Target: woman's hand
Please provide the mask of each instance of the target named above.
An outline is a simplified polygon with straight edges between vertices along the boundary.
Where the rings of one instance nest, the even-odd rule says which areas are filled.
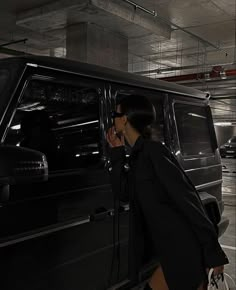
[[[223,274],[224,270],[224,265],[220,265],[222,266],[218,266],[213,268],[214,270],[214,271],[213,273],[214,277],[219,278],[221,278],[219,277]],[[206,270],[208,276],[208,274],[210,269],[208,268]]]
[[[112,126],[112,127],[108,129],[106,137],[107,141],[111,147],[113,147],[124,146],[125,144],[124,140],[124,136],[122,136],[119,138],[116,134],[114,126]]]

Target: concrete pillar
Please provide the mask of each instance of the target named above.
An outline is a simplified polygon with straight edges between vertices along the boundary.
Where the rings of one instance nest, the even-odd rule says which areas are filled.
[[[55,53],[55,49],[54,48],[50,48],[49,53],[50,57],[55,57],[56,56]]]
[[[80,24],[72,25],[67,27],[66,44],[67,58],[77,60],[88,63],[95,64],[116,69],[126,71],[128,71],[128,39],[117,33],[110,31],[95,24],[87,23],[78,23]]]

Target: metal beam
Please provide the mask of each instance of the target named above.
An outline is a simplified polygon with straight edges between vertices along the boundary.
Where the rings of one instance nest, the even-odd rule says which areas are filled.
[[[172,67],[159,69],[159,68],[151,70],[140,71],[134,72],[132,73],[143,75],[153,73],[162,74],[160,73],[175,72],[173,71],[188,70],[198,68],[200,67],[201,68],[204,66],[201,64],[197,65],[196,63],[196,65],[182,66]],[[220,64],[205,64],[205,66],[209,68],[209,67],[222,66],[236,65],[236,63],[224,63]],[[164,62],[162,65],[165,66]]]
[[[216,50],[220,50],[224,51],[221,47],[214,44],[213,44],[205,39],[204,39],[197,35],[179,26],[168,19],[164,17],[156,11],[155,10],[153,11],[149,10],[130,0],[121,0],[132,5],[137,9],[137,8],[157,18],[161,20],[167,24],[172,26],[184,32],[189,35],[193,38],[196,39],[206,45],[215,48]]]
[[[148,15],[141,13],[131,13],[130,8],[122,4],[121,1],[111,0],[107,1],[101,0],[62,0],[60,1],[55,1],[40,7],[40,8],[31,9],[18,14],[16,23],[17,25],[29,28],[35,31],[42,31],[46,32],[61,27],[66,28],[69,14],[73,13],[74,16],[78,13],[78,20],[74,17],[75,21],[79,22],[79,16],[81,12],[87,13],[87,21],[93,21],[95,15],[88,11],[100,12],[101,10],[104,17],[104,12],[106,12],[107,16],[114,16],[124,20],[126,25],[130,23],[131,24],[136,25],[147,30],[156,35],[160,36],[161,39],[170,39],[171,35],[171,29],[170,25]],[[99,21],[95,24],[99,25]],[[74,23],[70,23],[71,26]],[[83,21],[86,21],[84,18]]]
[[[27,53],[23,51],[21,51],[10,49],[4,47],[0,47],[0,53],[8,55],[16,56],[31,55],[30,53]]]
[[[6,46],[12,45],[13,44],[17,44],[23,42],[25,44],[28,39],[26,38],[23,39],[15,41],[13,41],[6,43],[0,45],[0,48]]]
[[[211,96],[211,100],[216,100],[225,99],[229,99],[233,100],[231,99],[236,99],[236,94],[214,94]]]

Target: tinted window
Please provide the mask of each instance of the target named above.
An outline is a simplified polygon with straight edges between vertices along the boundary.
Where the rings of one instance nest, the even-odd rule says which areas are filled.
[[[98,162],[100,154],[99,135],[99,97],[96,89],[87,85],[73,86],[34,80],[30,82],[14,117],[4,143],[31,148],[45,153],[48,159],[49,169],[54,170],[79,168],[94,165]]]
[[[0,94],[1,94],[7,82],[9,76],[9,72],[8,71],[4,69],[0,69]]]
[[[182,155],[186,156],[199,155],[197,156],[204,155],[211,155],[213,151],[212,148],[210,136],[210,132],[207,120],[207,112],[206,107],[192,105],[180,103],[176,103],[174,106],[176,120],[179,140]]]

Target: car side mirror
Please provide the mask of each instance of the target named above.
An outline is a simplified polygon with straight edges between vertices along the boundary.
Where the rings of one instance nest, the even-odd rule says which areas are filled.
[[[9,192],[9,185],[20,183],[30,183],[47,181],[48,177],[48,165],[46,157],[43,153],[30,149],[22,147],[7,145],[1,145],[0,148],[0,200],[4,200],[8,199]]]

